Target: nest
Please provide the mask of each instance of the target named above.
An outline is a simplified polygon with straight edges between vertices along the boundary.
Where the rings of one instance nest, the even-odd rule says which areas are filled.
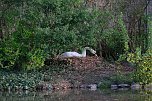
[[[70,58],[70,60],[69,58],[71,65],[77,69],[83,68],[86,69],[97,67],[100,63],[101,65],[101,59],[98,57],[93,56],[91,57],[77,58]]]
[[[89,57],[85,57],[77,58],[79,57],[64,58],[60,59],[58,58],[48,59],[46,63],[48,64],[46,65],[69,65],[77,69],[83,68],[84,69],[97,67],[97,66],[103,62],[101,61],[102,59],[96,56],[87,56]]]

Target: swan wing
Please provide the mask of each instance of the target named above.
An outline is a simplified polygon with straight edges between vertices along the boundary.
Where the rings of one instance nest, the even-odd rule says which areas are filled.
[[[61,53],[61,57],[82,57],[82,55],[76,52],[66,52],[62,54]]]

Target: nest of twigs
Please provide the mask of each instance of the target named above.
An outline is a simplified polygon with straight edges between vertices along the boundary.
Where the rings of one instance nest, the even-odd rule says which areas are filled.
[[[69,65],[76,68],[76,69],[83,68],[84,69],[97,67],[97,66],[103,62],[101,61],[102,59],[96,56],[87,56],[89,57],[85,57],[77,58],[79,57],[64,58],[60,59],[62,58],[58,58],[48,59],[46,62],[47,65]]]
[[[101,68],[103,72],[104,71],[115,71],[118,70],[116,71],[120,70],[118,71],[130,72],[134,70],[133,66],[129,66],[129,64],[128,63],[124,64],[125,63],[121,64],[111,64],[105,61],[102,60],[104,59],[96,56],[86,56],[88,57],[84,57],[78,58],[79,57],[65,58],[53,58],[49,59],[44,63],[47,65],[65,66],[69,66],[77,70],[95,69],[95,67],[103,67]]]

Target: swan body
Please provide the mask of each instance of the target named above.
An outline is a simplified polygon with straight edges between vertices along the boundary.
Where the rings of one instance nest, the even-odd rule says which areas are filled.
[[[66,52],[62,54],[61,53],[61,57],[86,57],[76,52]]]
[[[68,57],[86,57],[86,50],[89,50],[91,53],[96,55],[96,51],[88,47],[85,47],[82,52],[82,54],[75,52],[67,52],[63,53],[58,57],[63,57],[61,58]]]

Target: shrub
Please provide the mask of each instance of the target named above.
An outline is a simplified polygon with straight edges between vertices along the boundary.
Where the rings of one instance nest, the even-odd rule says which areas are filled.
[[[0,42],[1,47],[0,52],[1,52],[0,59],[1,68],[16,68],[29,70],[43,67],[45,59],[49,57],[54,57],[63,52],[71,50],[71,49],[78,50],[82,47],[87,46],[96,46],[95,34],[94,33],[98,31],[94,26],[95,25],[94,21],[96,21],[99,12],[95,11],[90,12],[87,7],[83,6],[81,0],[50,0],[36,0],[34,1],[22,1],[23,5],[18,5],[18,3],[12,3],[15,13],[11,12],[13,10],[8,8],[7,12],[3,12],[3,15],[6,16],[6,25],[10,27],[7,28],[8,32]],[[8,2],[8,6],[9,4],[11,2]],[[21,10],[24,11],[25,12],[21,12]],[[11,14],[8,14],[9,11]]]
[[[137,68],[138,66],[137,71],[135,74],[136,79],[140,81],[141,83],[141,84],[145,85],[146,84],[152,83],[152,50],[148,50],[142,57],[142,60],[139,62]]]
[[[125,57],[127,61],[131,63],[135,64],[136,68],[135,74],[134,75],[134,79],[137,81],[135,82],[139,82],[144,85],[147,84],[151,83],[152,81],[152,66],[151,68],[152,64],[152,50],[149,49],[146,53],[142,54],[141,52],[141,48],[137,48],[135,52],[136,53],[128,53],[122,56],[125,56],[123,57],[125,60]]]
[[[123,53],[123,49],[128,41],[127,38],[125,26],[122,17],[122,13],[118,18],[114,27],[111,27],[111,22],[115,23],[114,22],[114,17],[112,12],[106,10],[101,11],[95,7],[91,9],[83,5],[82,0],[36,0],[32,1],[28,0],[24,0],[20,3],[16,2],[5,2],[3,0],[2,5],[13,5],[5,11],[3,11],[3,18],[5,22],[7,29],[3,29],[5,33],[4,37],[0,43],[1,46],[0,53],[2,53],[0,56],[0,60],[1,68],[16,68],[29,70],[32,69],[40,68],[44,66],[44,62],[46,58],[55,57],[63,52],[68,51],[75,50],[79,51],[82,47],[89,46],[99,49],[96,44],[104,42],[105,46],[111,49],[109,50],[103,48],[107,55],[114,53],[114,57],[115,55]]]
[[[111,82],[114,84],[126,84],[124,83],[130,84],[134,82],[133,73],[125,74],[119,73],[115,75],[110,78]]]
[[[25,88],[23,87],[28,87],[28,89],[32,89],[34,88],[35,90],[35,86],[41,81],[42,81],[43,77],[42,73],[38,72],[23,72],[25,73],[21,72],[17,73],[19,72],[8,72],[8,71],[6,72],[1,70],[0,73],[0,90],[9,90],[7,89],[16,90],[21,90]]]
[[[102,47],[101,47],[103,52],[103,56],[107,59],[112,60],[117,60],[120,55],[121,54],[122,54],[127,50],[128,46],[129,36],[128,38],[127,30],[125,24],[123,20],[123,15],[122,13],[118,13],[119,16],[114,16],[113,13],[109,12],[112,14],[108,14],[104,15],[106,14],[102,15],[105,17],[106,21],[106,23],[103,23],[103,27],[104,26],[102,30],[101,34],[98,34],[101,36],[98,36],[98,37],[100,41],[99,41]],[[105,11],[104,13],[106,13]],[[106,19],[107,18],[109,19]]]
[[[123,84],[133,84],[131,83],[136,82],[136,78],[135,80],[134,75],[133,73],[124,74],[122,73],[118,73],[114,75],[109,77],[105,77],[104,80],[98,85],[102,88],[110,88],[112,84],[116,85]]]
[[[99,87],[102,89],[110,88],[112,83],[110,80],[106,80],[101,82],[100,81]]]
[[[9,36],[5,38],[1,41],[1,45],[0,52],[1,53],[0,58],[0,64],[1,68],[12,69],[14,69],[15,68],[20,70],[21,69],[27,70],[39,68],[43,66],[46,56],[45,48],[46,48],[44,43],[43,45],[37,37],[41,37],[41,35],[35,34],[29,30],[26,30],[25,28],[21,29],[23,30],[19,29],[13,33]],[[22,26],[18,27],[21,28],[21,27]]]

